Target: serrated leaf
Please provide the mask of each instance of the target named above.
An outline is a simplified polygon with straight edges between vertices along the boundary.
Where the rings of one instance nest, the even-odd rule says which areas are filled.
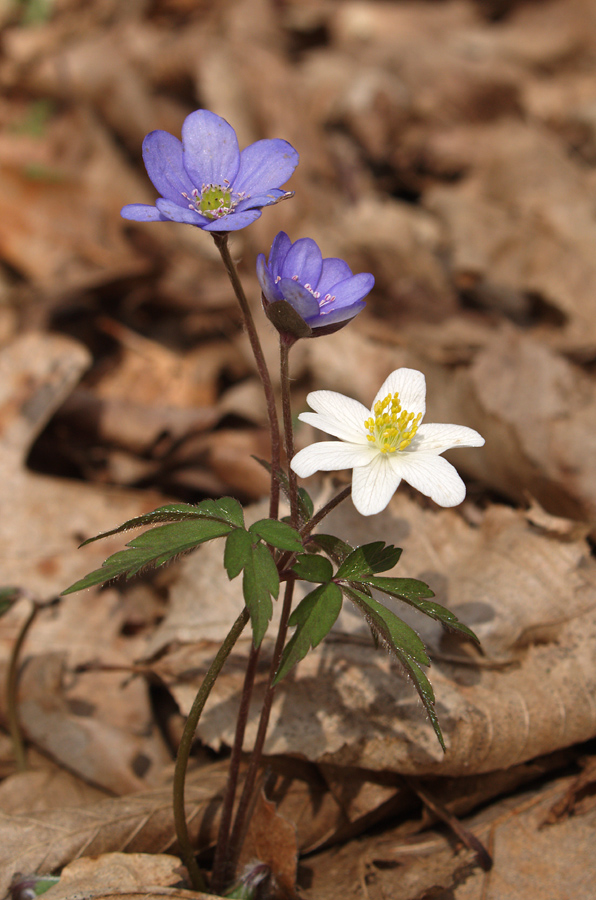
[[[339,565],[352,553],[354,548],[348,543],[340,539],[333,535],[317,533],[309,537],[309,542],[314,544],[329,556],[335,563]]]
[[[181,553],[186,552],[206,541],[228,534],[233,529],[230,524],[209,518],[199,518],[159,526],[137,536],[126,545],[128,549],[118,552],[107,559],[100,569],[95,570],[62,592],[65,595],[111,580],[124,574],[127,580],[144,568],[159,566]]]
[[[445,744],[435,708],[435,697],[433,689],[426,675],[418,664],[430,665],[424,646],[414,631],[405,626],[410,632],[407,643],[400,640],[403,636],[401,627],[395,630],[395,620],[402,626],[406,625],[380,604],[364,595],[357,589],[343,586],[343,591],[355,604],[364,615],[372,631],[377,633],[387,648],[391,650],[407,674],[411,678],[429,717],[442,749],[446,750]],[[417,659],[412,651],[422,644],[422,652]],[[411,640],[412,634],[416,640]]]
[[[434,596],[434,593],[424,582],[406,578],[370,577],[366,583],[388,595],[405,602],[422,613],[442,623],[447,629],[461,634],[472,639],[480,645],[480,640],[470,628],[458,620],[457,616],[449,610],[436,602],[425,599]]]
[[[300,534],[286,522],[268,518],[257,521],[248,528],[252,534],[278,549],[296,552],[303,551],[303,544]]]
[[[333,566],[329,560],[323,557],[311,554],[300,554],[292,567],[292,571],[302,580],[322,584],[330,582],[333,577]]]
[[[17,587],[7,586],[0,589],[0,616],[4,615],[14,604],[21,596],[21,590]]]
[[[337,619],[342,605],[342,593],[339,587],[332,583],[318,586],[303,599],[293,612],[289,621],[289,626],[296,626],[296,630],[284,649],[278,671],[275,676],[274,684],[278,683],[298,662],[306,656],[310,649],[316,647],[329,632]]]
[[[386,545],[382,540],[357,547],[344,561],[336,574],[336,578],[350,581],[363,580],[368,576],[392,568],[400,558],[402,550],[391,545]]]
[[[253,542],[250,534],[242,528],[236,528],[229,533],[227,537],[224,553],[224,566],[230,580],[234,579],[243,569],[247,563],[250,557]]]
[[[273,610],[271,596],[277,597],[279,592],[279,577],[277,569],[270,553],[264,544],[258,544],[251,547],[250,555],[244,567],[243,584],[243,594],[251,619],[254,646],[259,647],[266,632]]]
[[[314,509],[313,503],[309,495],[303,487],[298,488],[298,512],[300,524],[307,523],[312,516]],[[276,478],[285,497],[289,500],[290,496],[289,481],[287,474],[281,469],[277,469],[276,473]],[[253,455],[252,458],[265,468],[270,475],[272,472],[272,466],[268,461]]]
[[[388,648],[395,651],[399,651],[406,654],[417,662],[424,665],[431,665],[426,650],[425,645],[415,631],[392,612],[373,598],[353,587],[343,588],[364,616],[371,627],[378,631],[380,637]]]
[[[206,500],[196,505],[183,503],[169,504],[144,515],[133,518],[113,529],[87,539],[79,546],[83,547],[91,543],[122,532],[149,525],[171,522],[178,522],[207,517],[222,520],[238,527],[244,527],[244,521],[242,507],[234,498],[225,497],[218,500]]]

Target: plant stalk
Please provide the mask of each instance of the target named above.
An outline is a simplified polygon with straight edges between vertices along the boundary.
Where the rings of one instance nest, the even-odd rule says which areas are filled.
[[[18,713],[17,691],[18,687],[18,671],[21,651],[26,637],[41,607],[37,602],[33,601],[33,607],[22,627],[12,650],[10,658],[6,689],[7,717],[18,772],[23,772],[27,770],[27,764],[25,748]]]
[[[292,527],[297,528],[299,523],[298,496],[297,477],[290,465],[294,452],[294,442],[289,367],[289,352],[294,342],[293,338],[286,339],[280,334],[280,377],[285,447],[288,466],[288,480],[290,507],[290,517]]]
[[[173,787],[173,807],[176,832],[182,859],[189,873],[194,891],[207,891],[206,881],[196,861],[193,849],[189,839],[184,802],[186,774],[189,756],[197,726],[204,707],[215,682],[225,662],[249,619],[248,609],[244,608],[229,632],[212,663],[200,687],[186,721],[179,747],[176,762]]]

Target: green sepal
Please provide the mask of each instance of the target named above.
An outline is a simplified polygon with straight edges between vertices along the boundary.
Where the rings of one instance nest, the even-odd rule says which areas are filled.
[[[8,586],[0,588],[0,616],[4,615],[14,604],[21,596],[21,592],[20,588],[12,586]]]
[[[431,665],[426,651],[425,645],[415,631],[392,612],[373,598],[368,596],[353,586],[349,587],[342,586],[350,598],[365,617],[370,627],[377,631],[384,644],[391,649],[402,651],[422,665]]]
[[[267,629],[273,610],[271,596],[277,597],[279,593],[279,575],[271,554],[264,544],[260,543],[252,547],[247,561],[244,567],[243,584],[243,593],[246,605],[250,615],[254,646],[259,647]]]
[[[277,684],[298,662],[306,656],[310,649],[316,647],[329,632],[337,619],[342,606],[342,591],[335,583],[321,585],[308,594],[299,604],[293,612],[289,620],[289,626],[296,626],[296,631],[286,645],[283,652],[279,667],[272,684]]]
[[[344,561],[336,574],[337,578],[351,581],[364,580],[368,576],[393,568],[400,558],[402,550],[391,545],[386,545],[382,540],[357,547]]]
[[[402,600],[422,613],[442,623],[446,629],[462,634],[480,644],[480,640],[470,628],[458,620],[457,616],[449,610],[436,602],[425,599],[434,596],[434,593],[424,582],[406,578],[372,577],[366,580],[369,585],[392,597]]]
[[[196,505],[183,503],[169,504],[144,515],[133,518],[113,529],[87,539],[79,546],[83,547],[88,544],[125,531],[140,527],[162,523],[179,522],[206,517],[224,521],[237,527],[244,527],[244,521],[242,508],[238,501],[230,497],[226,497],[216,500],[205,500]]]
[[[62,592],[65,595],[109,581],[121,575],[125,575],[127,580],[140,571],[150,566],[157,567],[180,554],[191,550],[202,543],[228,534],[233,528],[230,524],[210,518],[201,518],[162,525],[140,534],[126,545],[128,549],[118,552],[109,557],[99,569],[95,570]]]
[[[340,539],[333,535],[317,533],[309,537],[309,544],[313,544],[327,554],[335,563],[339,565],[352,553],[354,548],[348,543]]]
[[[430,665],[424,646],[416,633],[384,607],[354,588],[342,586],[344,593],[351,599],[364,615],[371,629],[388,649],[393,653],[407,674],[412,680],[426,710],[442,749],[446,752],[446,748],[435,708],[435,697],[433,688],[419,664]],[[418,649],[422,646],[422,652]],[[404,627],[410,634],[405,632]]]
[[[330,561],[324,557],[311,554],[300,554],[292,567],[292,571],[303,581],[312,582],[322,584],[330,582],[333,577],[333,567]]]
[[[278,549],[296,552],[301,552],[303,549],[302,539],[299,533],[293,528],[285,522],[270,518],[260,520],[249,526],[249,532],[254,535],[257,540],[259,538]]]
[[[230,580],[234,579],[242,571],[249,560],[253,544],[253,541],[250,534],[242,528],[236,528],[229,533],[226,540],[224,555],[224,566]]]

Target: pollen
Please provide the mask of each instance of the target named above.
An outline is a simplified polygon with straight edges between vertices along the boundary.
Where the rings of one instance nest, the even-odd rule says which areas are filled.
[[[382,400],[375,403],[372,411],[373,415],[363,423],[368,431],[367,440],[375,444],[383,454],[406,450],[415,436],[422,417],[422,413],[415,414],[402,409],[398,392],[388,395]]]

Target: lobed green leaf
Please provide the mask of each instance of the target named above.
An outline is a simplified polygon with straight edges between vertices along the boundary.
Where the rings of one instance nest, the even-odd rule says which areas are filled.
[[[401,556],[402,550],[391,545],[386,545],[382,540],[363,545],[355,549],[344,560],[336,575],[337,579],[344,579],[350,581],[364,580],[370,575],[393,568]]]
[[[440,622],[449,630],[462,634],[480,644],[479,639],[470,628],[458,620],[456,615],[438,603],[425,599],[434,596],[434,592],[424,582],[406,578],[370,577],[366,583],[371,586],[392,597],[402,600],[422,613]]]
[[[277,597],[279,592],[279,575],[271,554],[264,544],[260,543],[255,546],[251,546],[249,557],[244,567],[243,584],[243,593],[246,605],[250,615],[254,646],[259,647],[267,629],[273,610],[271,596]]]
[[[252,549],[253,543],[251,536],[244,528],[236,528],[227,535],[224,553],[224,566],[230,580],[234,579],[242,571],[249,560]]]
[[[292,570],[301,580],[311,582],[324,584],[330,582],[333,577],[333,566],[329,560],[323,557],[311,554],[300,554],[293,565]]]
[[[225,497],[218,500],[206,500],[196,505],[183,503],[169,504],[146,514],[128,520],[116,528],[89,538],[80,545],[82,547],[101,539],[132,529],[162,523],[183,521],[207,517],[222,520],[238,527],[244,527],[244,521],[242,507],[235,498]]]
[[[249,532],[272,546],[278,549],[296,552],[303,551],[303,546],[302,539],[299,533],[286,522],[268,518],[257,521],[249,527]]]
[[[302,600],[293,612],[289,620],[289,626],[296,626],[296,631],[286,645],[273,683],[277,684],[302,659],[306,656],[310,649],[316,647],[329,632],[337,619],[342,605],[342,593],[339,587],[332,583],[318,586]]]
[[[337,564],[339,565],[352,553],[354,548],[349,544],[333,535],[317,533],[309,537],[309,543],[313,544],[324,552]]]
[[[365,617],[370,626],[378,632],[380,637],[389,649],[405,653],[417,662],[424,665],[431,665],[426,651],[425,645],[415,631],[392,612],[373,598],[368,596],[354,587],[347,588],[343,586],[346,593]]]
[[[189,551],[204,542],[228,534],[232,529],[232,525],[209,518],[200,518],[158,526],[141,534],[128,543],[126,549],[110,556],[99,569],[95,570],[62,592],[66,595],[108,581],[125,574],[127,580],[144,568],[160,566],[181,553]]]

